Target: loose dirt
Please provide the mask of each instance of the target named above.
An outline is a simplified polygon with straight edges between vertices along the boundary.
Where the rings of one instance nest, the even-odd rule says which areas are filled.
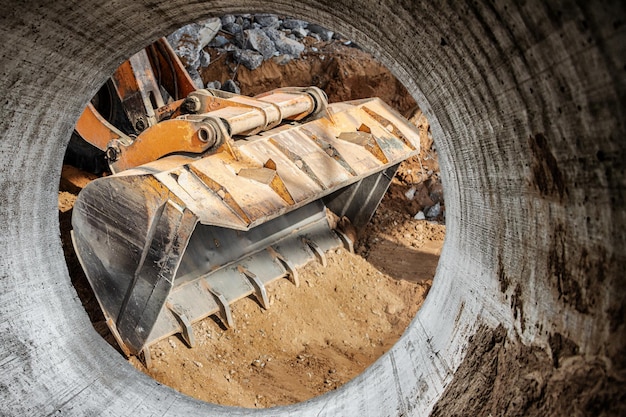
[[[233,313],[238,325],[236,329],[225,330],[215,320],[205,320],[194,327],[199,346],[190,350],[176,337],[161,341],[152,348],[153,364],[151,370],[145,370],[140,362],[133,359],[133,364],[159,381],[197,398],[210,402],[248,407],[266,407],[299,402],[336,388],[353,378],[392,346],[402,333],[420,306],[430,286],[430,275],[420,277],[425,282],[415,283],[394,279],[381,272],[361,257],[340,250],[328,255],[328,267],[310,263],[301,273],[301,288],[295,288],[291,282],[282,280],[270,286],[270,308],[266,311],[250,298],[234,304]]]
[[[234,68],[226,56],[217,56],[212,52],[213,64],[201,75],[207,81],[235,78],[244,93],[250,95],[281,86],[316,85],[325,89],[332,101],[378,96],[412,117],[421,132],[422,150],[420,154],[402,164],[379,208],[370,223],[361,233],[353,254],[342,249],[329,253],[327,268],[312,262],[301,271],[299,289],[286,279],[269,284],[270,308],[265,310],[251,298],[243,299],[232,306],[236,329],[225,329],[217,319],[209,318],[194,324],[197,347],[189,348],[175,335],[152,346],[150,370],[135,358],[128,359],[131,364],[160,382],[198,399],[219,404],[249,407],[268,407],[299,402],[337,388],[359,374],[392,346],[402,334],[418,310],[430,289],[445,234],[443,198],[437,160],[427,122],[412,99],[389,72],[361,50],[336,43],[317,43],[317,53],[308,48],[304,58],[281,66],[270,59],[252,73],[243,67]],[[59,211],[63,244],[71,278],[94,326],[111,345],[116,346],[71,246],[71,208],[80,189],[94,177],[69,166],[64,166],[59,195]],[[432,221],[414,219],[415,214],[438,203],[442,206],[441,213]]]

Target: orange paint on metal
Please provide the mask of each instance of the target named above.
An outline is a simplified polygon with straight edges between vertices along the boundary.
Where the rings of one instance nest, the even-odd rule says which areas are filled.
[[[114,83],[121,100],[124,101],[130,96],[137,93],[139,88],[134,71],[129,60],[125,61],[118,67],[113,76]]]
[[[295,201],[289,192],[281,177],[276,173],[271,182],[270,187],[286,202],[290,205],[294,205]]]
[[[416,149],[415,147],[397,127],[390,121],[378,113],[372,110],[367,107],[363,106],[362,110],[366,113],[372,118],[378,122],[386,129],[395,136],[401,139],[407,147],[408,146],[412,150]]]
[[[118,172],[151,162],[169,154],[177,152],[202,153],[208,149],[213,144],[202,141],[197,134],[202,125],[202,123],[181,119],[173,119],[164,121],[146,130],[133,141],[131,145],[120,149],[121,152],[117,160],[110,165]]]
[[[275,171],[277,170],[277,167],[276,162],[271,159],[269,159],[265,162],[264,167],[270,169],[271,169]]]
[[[176,100],[184,98],[197,89],[180,60],[173,50],[166,38],[160,38],[154,43],[154,48],[158,52],[151,55],[152,66],[160,69],[161,78],[161,82],[171,95],[174,96],[174,90],[177,90],[177,97],[172,97]],[[154,57],[159,62],[154,62]]]
[[[80,136],[88,142],[102,151],[106,151],[108,143],[112,140],[127,137],[125,135],[112,125],[105,120],[90,102],[83,112],[76,125],[75,129]]]
[[[181,115],[180,108],[184,101],[184,98],[179,100],[175,101],[157,109],[155,111],[156,116],[158,121],[162,121],[166,119],[173,119]]]
[[[234,199],[227,189],[191,164],[188,167],[190,172],[200,179],[205,186],[206,186],[219,196],[236,215],[247,224],[251,224],[251,220],[248,215]]]

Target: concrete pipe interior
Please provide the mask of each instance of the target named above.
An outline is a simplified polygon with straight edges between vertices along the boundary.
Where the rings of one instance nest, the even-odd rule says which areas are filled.
[[[604,415],[624,413],[624,284],[625,244],[624,105],[626,97],[624,7],[621,3],[596,5],[568,2],[546,5],[533,1],[518,7],[514,2],[435,5],[428,2],[305,1],[297,4],[255,1],[79,2],[63,0],[50,4],[24,4],[3,0],[1,77],[2,105],[0,156],[1,277],[0,410],[7,415],[409,415],[496,414],[517,415],[570,413],[577,410]],[[82,108],[121,61],[158,37],[198,18],[244,10],[287,14],[324,25],[350,37],[378,57],[404,83],[428,117],[437,143],[446,191],[448,232],[434,285],[424,305],[401,340],[363,374],[336,391],[294,406],[255,411],[215,406],[190,399],[134,371],[94,331],[70,283],[61,250],[56,207],[58,179],[65,145]]]

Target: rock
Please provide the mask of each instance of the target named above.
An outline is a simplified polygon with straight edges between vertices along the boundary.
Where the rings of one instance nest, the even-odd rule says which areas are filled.
[[[274,40],[274,44],[277,51],[283,54],[289,55],[295,57],[299,57],[304,50],[304,45],[295,40],[289,39],[282,34],[278,39]]]
[[[209,46],[216,48],[220,48],[229,43],[228,39],[221,35],[217,35],[209,44]]]
[[[197,361],[193,361],[194,364],[199,368],[203,368],[203,364],[201,362]]]
[[[201,89],[204,87],[204,83],[199,73],[196,68],[194,68],[186,67],[187,71],[194,84],[196,88]]]
[[[254,20],[262,27],[271,27],[278,28],[280,22],[277,16],[276,15],[266,14],[259,14],[254,16]]]
[[[419,211],[415,214],[414,219],[417,220],[424,220],[426,219],[425,215],[423,211]]]
[[[205,88],[212,89],[220,90],[222,86],[220,81],[216,80],[217,81],[212,81],[207,83],[205,87]]]
[[[248,69],[253,70],[257,68],[263,63],[264,57],[260,53],[250,50],[246,50],[236,49],[233,54],[235,61],[243,65]]]
[[[430,199],[429,192],[426,184],[422,182],[416,186],[416,193],[414,198],[421,207],[429,207],[433,206],[436,202]]]
[[[385,311],[388,314],[394,315],[398,313],[403,308],[397,304],[393,304],[391,303],[386,306]]]
[[[429,188],[430,193],[429,194],[430,199],[435,203],[439,203],[443,202],[443,187],[441,183],[437,180],[436,180],[431,183],[431,184]]]
[[[240,94],[241,92],[239,87],[233,80],[229,79],[230,80],[225,81],[221,88],[222,91],[225,91],[230,92],[236,94]]]
[[[193,68],[197,69],[200,65],[200,53],[204,47],[210,43],[222,27],[221,19],[217,18],[213,18],[185,26],[179,29],[167,37],[168,41],[185,66],[189,68]]]
[[[280,55],[276,57],[275,56],[274,61],[279,65],[285,65],[293,59],[293,57],[289,55]]]
[[[296,35],[296,37],[301,39],[307,36],[309,32],[307,29],[303,28],[297,28],[292,30],[292,33]]]
[[[435,205],[431,207],[426,210],[426,217],[430,219],[435,218],[439,216],[441,212],[441,208],[440,203],[436,203]]]
[[[309,26],[308,22],[296,19],[287,19],[283,21],[282,26],[284,28],[294,30],[292,29],[303,28],[307,28],[307,26]]]
[[[259,29],[250,29],[243,32],[246,39],[247,37],[246,47],[257,51],[267,60],[273,56],[276,49],[274,43],[263,30]]]
[[[405,192],[405,197],[410,201],[414,200],[416,189],[415,187],[411,187],[408,191]]]
[[[309,24],[308,26],[308,30],[312,33],[318,34],[321,40],[325,41],[329,41],[333,39],[334,32],[327,29],[321,26],[314,24]]]
[[[208,67],[211,61],[210,54],[203,50],[200,53],[200,66],[201,68],[205,68]]]
[[[273,28],[264,28],[263,30],[266,35],[274,42],[279,39],[284,35],[283,33]]]
[[[243,27],[239,24],[235,22],[222,26],[225,31],[230,33],[234,35],[242,32],[243,31]]]
[[[222,26],[226,26],[235,23],[236,19],[237,18],[233,15],[225,15],[221,17],[221,20]]]
[[[250,19],[251,18],[244,18],[241,23],[241,25],[244,30],[253,28],[253,25]]]

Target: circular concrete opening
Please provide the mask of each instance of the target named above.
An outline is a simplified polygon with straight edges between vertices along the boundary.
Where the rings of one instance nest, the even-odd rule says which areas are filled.
[[[135,368],[182,393],[208,402],[252,408],[277,406],[300,402],[336,389],[366,369],[398,340],[423,302],[431,286],[445,233],[443,193],[436,154],[428,121],[407,92],[387,69],[353,42],[324,28],[291,18],[272,15],[228,15],[220,19],[228,26],[219,30],[221,20],[213,18],[181,28],[167,38],[198,84],[218,87],[230,82],[244,95],[251,95],[286,86],[303,86],[312,84],[324,90],[332,102],[380,97],[409,119],[419,132],[421,148],[419,154],[402,163],[371,222],[359,231],[354,254],[344,250],[335,250],[327,254],[328,266],[313,264],[299,271],[302,288],[296,288],[286,280],[268,285],[270,309],[264,310],[252,295],[232,305],[232,315],[238,327],[228,330],[216,315],[193,323],[195,346],[191,349],[180,334],[150,344],[150,360],[132,356],[128,359]],[[95,178],[110,175],[105,154],[81,139],[77,126],[66,153],[60,182],[59,207],[62,240],[71,280],[94,327],[102,337],[122,354],[106,322],[94,293],[82,269],[70,236],[72,208],[79,192]],[[237,40],[245,34],[244,27],[258,32],[275,30],[304,48],[297,56],[277,55],[260,63],[252,70],[236,60],[242,50],[254,56],[256,50]],[[103,118],[124,133],[136,133],[117,97],[119,79],[105,84],[90,102]],[[158,83],[165,69],[152,69]],[[289,38],[293,27],[299,28],[299,38]],[[237,25],[240,31],[233,35],[231,26]],[[200,54],[206,54],[203,64],[198,63]],[[148,58],[153,51],[158,45],[146,50]]]
[[[624,361],[624,267],[625,227],[623,116],[626,87],[623,57],[625,11],[622,3],[584,4],[495,3],[447,4],[399,2],[302,1],[296,5],[260,2],[105,2],[98,5],[62,0],[39,8],[8,1],[2,18],[2,119],[0,210],[2,218],[0,311],[3,335],[0,351],[2,412],[11,415],[246,415],[251,411],[215,406],[188,398],[134,371],[94,331],[73,291],[63,258],[57,220],[57,187],[64,147],[83,107],[122,60],[153,40],[187,22],[208,16],[247,10],[277,12],[319,22],[350,37],[376,55],[404,83],[429,118],[438,149],[446,191],[447,236],[434,285],[423,307],[398,343],[361,375],[334,392],[297,405],[254,411],[254,415],[365,415],[484,414],[505,410],[510,415],[573,413],[620,415]],[[481,367],[494,365],[508,373],[483,373]],[[534,369],[531,357],[540,357],[548,366]],[[582,390],[591,381],[600,381],[595,389]],[[598,378],[587,378],[589,365]],[[562,391],[577,394],[563,400]]]

